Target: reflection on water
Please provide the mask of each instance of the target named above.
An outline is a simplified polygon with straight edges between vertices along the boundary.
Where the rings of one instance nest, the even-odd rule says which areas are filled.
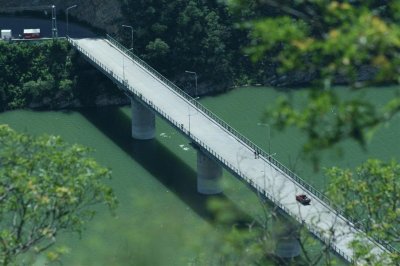
[[[120,202],[116,217],[112,217],[104,207],[97,207],[97,214],[84,233],[82,238],[65,234],[59,235],[58,246],[67,245],[71,250],[69,255],[64,255],[65,265],[139,265],[185,265],[200,254],[210,253],[211,244],[205,244],[220,233],[212,226],[216,216],[207,206],[209,197],[198,194],[196,186],[196,152],[188,143],[186,139],[162,120],[157,119],[157,131],[165,133],[153,140],[145,141],[138,141],[131,138],[129,108],[111,108],[84,109],[77,111],[44,112],[16,111],[0,114],[0,123],[6,123],[15,129],[33,134],[51,134],[60,135],[68,142],[86,145],[94,149],[93,156],[102,164],[112,169],[113,177],[110,183]],[[225,194],[213,197],[226,201],[228,207],[240,213],[239,209]],[[210,235],[205,241],[203,235]]]
[[[157,139],[144,141],[132,139],[130,134],[131,130],[130,117],[119,108],[113,107],[108,108],[90,109],[81,110],[80,113],[91,123],[134,160],[147,170],[151,176],[157,178],[169,191],[173,191],[177,196],[201,216],[208,219],[212,219],[212,214],[207,208],[207,197],[197,193],[196,172],[172,151],[165,146]],[[185,151],[189,150],[189,145],[181,144],[178,146]],[[163,133],[162,137],[168,136],[168,133]],[[217,197],[227,200],[223,195]]]

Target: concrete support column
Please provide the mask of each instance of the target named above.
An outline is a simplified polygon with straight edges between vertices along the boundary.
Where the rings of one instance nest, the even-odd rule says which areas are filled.
[[[275,252],[276,256],[277,256],[283,259],[288,259],[296,257],[300,255],[301,251],[300,242],[299,244],[298,238],[299,234],[298,229],[295,228],[295,226],[289,224],[288,227],[283,230],[283,232],[280,232],[275,235],[276,239],[276,248]]]
[[[197,150],[197,189],[199,193],[209,195],[222,193],[221,177],[222,179],[222,167],[218,163],[211,159],[200,150]]]
[[[145,106],[133,98],[131,98],[132,121],[132,137],[136,139],[143,140],[153,139],[155,136],[155,114]]]
[[[281,238],[283,239],[279,239],[277,244],[276,251],[276,256],[285,259],[293,258],[299,256],[301,252],[301,249],[300,244],[298,240],[294,238]]]

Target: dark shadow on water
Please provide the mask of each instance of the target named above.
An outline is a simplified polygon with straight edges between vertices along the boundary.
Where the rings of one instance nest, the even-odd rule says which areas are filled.
[[[174,193],[190,207],[201,217],[211,222],[215,221],[215,214],[207,208],[207,201],[211,198],[216,197],[227,202],[227,204],[232,205],[232,209],[237,209],[238,213],[238,217],[244,217],[235,222],[244,225],[246,221],[250,221],[250,217],[241,212],[237,206],[224,195],[210,196],[200,195],[197,190],[196,172],[183,161],[156,139],[143,141],[135,140],[131,137],[131,118],[117,107],[106,107],[104,108],[96,108],[84,109],[78,110],[82,115],[125,152],[138,162],[170,191]]]

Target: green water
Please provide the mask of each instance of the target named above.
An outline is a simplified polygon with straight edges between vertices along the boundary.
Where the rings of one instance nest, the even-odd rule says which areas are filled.
[[[17,130],[37,134],[45,133],[60,135],[70,143],[79,143],[95,149],[94,156],[100,163],[112,169],[114,179],[110,182],[120,203],[115,217],[111,217],[107,211],[101,209],[78,242],[78,236],[63,236],[59,244],[68,244],[71,253],[65,257],[66,265],[176,265],[185,264],[197,255],[192,252],[197,249],[202,233],[213,230],[206,219],[209,215],[206,206],[206,197],[196,194],[195,151],[191,149],[185,151],[188,142],[164,122],[157,120],[158,136],[154,141],[135,141],[130,138],[130,108],[124,108],[109,108],[86,110],[78,112],[46,112],[14,111],[0,115],[0,123],[6,123]]]
[[[214,256],[212,237],[221,235],[211,222],[213,215],[207,208],[207,197],[196,193],[195,151],[188,145],[188,141],[164,121],[157,118],[157,138],[151,141],[135,141],[130,138],[130,108],[102,108],[76,111],[56,112],[13,111],[0,114],[0,123],[6,123],[16,130],[36,134],[45,133],[59,135],[70,143],[78,143],[94,148],[93,156],[103,165],[112,169],[113,178],[110,182],[120,202],[116,217],[112,217],[106,210],[98,207],[98,213],[82,236],[62,234],[57,245],[68,245],[70,250],[63,260],[65,265],[194,265],[205,258]],[[243,88],[215,97],[206,97],[200,100],[206,106],[256,143],[273,153],[275,157],[296,171],[302,177],[322,189],[327,182],[320,173],[312,173],[310,163],[300,158],[301,141],[305,138],[297,131],[278,132],[267,126],[259,125],[270,121],[260,121],[265,109],[283,92],[261,88]],[[380,129],[368,146],[368,150],[364,151],[353,142],[347,140],[342,146],[345,150],[342,158],[334,152],[323,154],[323,166],[338,165],[352,167],[369,157],[376,157],[384,159],[395,158],[399,160],[400,150],[397,141],[400,135],[400,118],[396,116],[391,123]],[[257,197],[243,184],[224,171],[225,198],[234,206],[254,216],[259,215],[261,211]],[[391,98],[394,92],[394,88],[377,91],[371,89],[365,96],[379,103]],[[295,92],[295,96],[300,102],[304,99],[305,91]],[[351,97],[343,92],[344,97]]]
[[[306,138],[299,130],[292,128],[282,132],[266,125],[271,122],[265,115],[265,110],[272,107],[277,98],[285,93],[263,88],[242,88],[216,98],[203,98],[202,103],[227,122],[237,129],[245,136],[267,151],[271,151],[275,158],[294,171],[304,179],[321,189],[325,188],[326,182],[321,173],[314,173],[311,163],[307,159],[303,159],[301,155],[301,147]],[[394,158],[400,161],[400,149],[398,142],[400,135],[400,116],[396,115],[391,122],[377,129],[373,138],[368,143],[365,151],[355,141],[347,140],[331,150],[320,154],[321,162],[321,168],[337,165],[343,167],[354,167],[371,157],[387,160]],[[344,88],[336,88],[342,99],[353,98],[364,98],[372,101],[378,108],[394,97],[398,87],[368,89],[361,92],[351,92]],[[300,105],[304,105],[308,91],[304,90],[291,91],[294,100]]]

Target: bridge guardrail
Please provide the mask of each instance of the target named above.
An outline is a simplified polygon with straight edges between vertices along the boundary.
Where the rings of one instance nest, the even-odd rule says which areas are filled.
[[[350,222],[354,227],[366,232],[365,228],[356,222],[354,218],[348,215],[344,219],[344,212],[323,194],[294,173],[266,152],[241,134],[220,118],[198,102],[193,98],[150,66],[109,35],[107,35],[107,39],[114,45],[129,56],[144,68],[161,81],[164,82],[167,88],[172,88],[174,92],[178,94],[186,99],[199,110],[206,114],[216,123],[225,130],[233,134],[239,140],[251,149],[255,151],[266,160],[273,164],[278,169],[289,176],[312,194],[327,204],[334,213],[339,217],[346,222]],[[96,59],[79,46],[74,40],[68,37],[68,41],[90,60],[94,63],[97,68],[109,77],[117,81],[121,85],[138,96],[140,95],[140,99],[157,111],[161,115],[172,123],[181,130],[180,125],[174,120],[157,107],[152,104],[152,102],[144,98],[138,91],[128,84],[103,64]],[[186,130],[182,130],[189,136],[209,152],[222,163],[234,171],[259,191],[264,191],[264,194],[268,194],[265,190],[259,187],[246,177],[243,173],[221,157],[204,143],[191,134]],[[297,216],[292,213],[269,194],[269,198],[280,208],[301,222]],[[378,239],[372,239],[383,246],[391,252],[399,252],[396,248]],[[309,228],[310,231],[317,236],[319,236],[315,229]],[[333,246],[330,244],[340,255],[347,256]]]
[[[223,128],[234,135],[238,139],[255,151],[260,155],[273,164],[286,174],[292,178],[298,183],[309,191],[317,197],[332,207],[335,207],[335,211],[338,211],[338,208],[332,203],[330,199],[321,192],[316,189],[294,173],[285,166],[275,159],[269,154],[241,134],[220,118],[198,102],[192,97],[186,93],[172,82],[170,81],[157,71],[154,69],[128,49],[121,44],[119,42],[109,35],[107,35],[107,39],[118,48],[127,54],[139,64],[150,72],[154,76],[156,77],[167,85],[167,87],[171,88],[180,95],[191,102],[193,105],[206,114],[214,121]],[[343,211],[339,211],[340,214],[343,214]]]
[[[144,68],[151,72],[152,75],[157,77],[160,80],[164,82],[167,86],[171,88],[180,95],[191,102],[193,105],[206,114],[219,125],[226,130],[231,133],[249,147],[257,152],[266,159],[272,163],[285,173],[291,177],[308,190],[312,192],[316,196],[322,200],[330,206],[332,206],[331,201],[322,193],[306,182],[301,178],[295,174],[285,166],[271,156],[262,149],[248,139],[233,128],[223,120],[209,110],[173,83],[134,54],[116,40],[109,35],[107,35],[107,39],[121,50],[127,54]]]

